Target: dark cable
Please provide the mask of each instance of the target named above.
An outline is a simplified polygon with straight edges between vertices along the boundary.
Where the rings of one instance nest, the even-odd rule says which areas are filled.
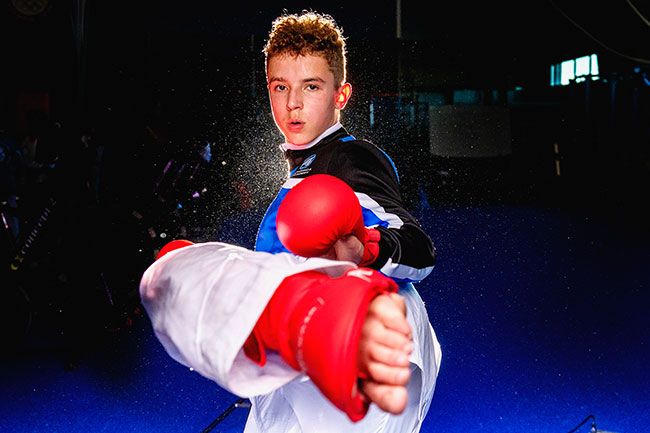
[[[45,207],[20,249],[16,254],[10,266],[11,271],[17,271],[26,257],[30,249],[38,237],[49,218],[50,213],[56,204],[56,200],[50,198],[48,203]]]
[[[232,404],[214,420],[204,429],[200,433],[206,433],[210,432],[238,407],[249,407],[245,403],[248,399],[241,398]]]
[[[595,37],[581,26],[564,12],[553,0],[548,0],[554,8],[560,12],[564,17],[580,30],[597,43],[607,50],[617,55],[633,61],[646,64],[650,64],[650,60],[641,58],[632,57],[618,51],[612,48],[605,44]]]
[[[593,415],[588,415],[584,420],[580,422],[577,426],[568,432],[566,433],[573,433],[575,432],[581,427],[589,420],[591,419],[592,421],[592,431],[595,432],[597,431],[595,423],[595,416]]]
[[[650,27],[650,21],[644,17],[641,13],[630,0],[627,0],[628,5],[632,8],[636,15],[640,17],[645,24]]]

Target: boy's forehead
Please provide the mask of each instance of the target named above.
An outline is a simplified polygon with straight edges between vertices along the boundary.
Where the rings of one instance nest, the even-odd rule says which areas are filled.
[[[294,55],[290,53],[284,53],[270,57],[267,64],[267,74],[269,79],[276,78],[280,78],[289,79],[290,77],[313,76],[326,80],[334,78],[331,68],[324,56],[315,53]]]

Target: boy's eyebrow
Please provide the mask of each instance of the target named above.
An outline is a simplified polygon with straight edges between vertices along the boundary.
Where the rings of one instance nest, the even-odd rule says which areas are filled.
[[[325,83],[325,80],[319,77],[311,77],[300,80],[302,83],[313,82],[315,81],[321,83]],[[287,81],[285,78],[281,77],[269,77],[271,78],[267,81],[270,83],[276,81],[286,82]]]
[[[308,78],[301,80],[303,83],[308,82],[317,81],[315,82],[325,83],[325,80],[319,77],[314,77],[312,78]]]

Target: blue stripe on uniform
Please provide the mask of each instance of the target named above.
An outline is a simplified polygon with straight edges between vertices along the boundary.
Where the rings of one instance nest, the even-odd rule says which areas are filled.
[[[397,179],[397,180],[399,184],[399,175],[396,166],[394,162],[391,158],[384,150],[380,149],[379,149],[389,161],[393,169]]]
[[[267,210],[259,227],[255,247],[255,251],[263,251],[272,253],[289,252],[280,241],[277,233],[276,220],[278,209],[281,203],[290,189],[286,188],[282,188]]]
[[[380,219],[375,214],[372,210],[362,207],[362,213],[364,224],[367,227],[380,226],[384,227],[388,227],[389,223]]]

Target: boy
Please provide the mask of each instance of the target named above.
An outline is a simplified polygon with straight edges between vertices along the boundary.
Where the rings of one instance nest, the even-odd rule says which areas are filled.
[[[274,21],[264,50],[269,97],[274,121],[286,140],[282,147],[289,166],[290,176],[267,212],[259,229],[255,250],[277,253],[287,251],[278,238],[276,224],[278,208],[289,190],[310,175],[327,174],[340,178],[353,188],[362,205],[364,225],[369,228],[365,236],[348,235],[338,241],[326,257],[349,261],[378,270],[400,283],[400,293],[405,299],[415,346],[410,362],[411,376],[408,386],[408,403],[399,417],[373,408],[363,420],[353,425],[341,414],[332,409],[310,381],[292,382],[268,395],[252,398],[252,407],[246,431],[276,431],[266,417],[271,411],[279,418],[295,420],[296,430],[305,432],[348,431],[418,432],[429,407],[439,367],[441,352],[422,301],[411,283],[422,279],[431,272],[434,264],[434,249],[431,241],[415,220],[403,207],[399,191],[397,174],[391,160],[378,148],[369,142],[355,139],[339,124],[340,112],[351,98],[352,88],[346,81],[346,55],[345,40],[340,29],[331,16],[305,11],[300,14],[285,14]],[[367,394],[371,394],[375,385],[372,380],[366,380],[362,389]]]
[[[245,432],[417,432],[428,409],[440,362],[440,351],[422,302],[409,281],[418,281],[429,273],[433,265],[433,248],[430,241],[411,216],[401,208],[395,174],[387,157],[371,144],[350,138],[338,122],[339,113],[351,96],[351,86],[345,82],[345,49],[341,32],[330,17],[309,12],[298,16],[288,15],[276,19],[265,52],[273,118],[288,142],[284,145],[291,169],[291,176],[261,222],[255,252],[216,242],[194,245],[188,242],[164,248],[156,262],[144,273],[139,291],[158,337],[171,356],[238,395],[250,397],[252,405]],[[365,226],[375,227],[358,236],[348,235],[336,241],[324,258],[303,258],[289,253],[280,242],[275,229],[277,211],[287,191],[302,179],[318,172],[338,176],[353,187],[363,207]],[[338,323],[362,323],[358,339],[333,338]],[[316,286],[319,291],[312,299],[318,302],[300,314],[304,293]],[[340,387],[350,372],[354,381],[350,387]],[[361,293],[365,301],[349,304],[355,293]],[[396,284],[382,273],[402,283],[398,296]],[[357,268],[354,263],[379,269]],[[352,355],[340,359],[339,352]]]

